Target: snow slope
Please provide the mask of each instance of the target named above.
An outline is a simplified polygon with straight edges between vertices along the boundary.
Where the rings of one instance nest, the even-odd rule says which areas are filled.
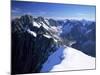
[[[68,47],[64,48],[65,47],[60,47],[59,49],[50,56],[49,57],[47,61],[43,64],[43,69],[42,67],[41,72],[56,71],[73,70],[77,70],[88,69],[95,69],[95,58],[92,57],[85,54],[78,50]]]
[[[37,35],[33,30],[32,32],[29,28],[27,31],[35,37],[37,37]]]
[[[35,27],[40,28],[41,25],[34,21],[33,23],[33,27],[34,25]]]

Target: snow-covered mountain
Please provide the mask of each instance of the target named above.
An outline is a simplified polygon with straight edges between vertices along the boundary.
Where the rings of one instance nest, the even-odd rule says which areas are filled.
[[[63,20],[59,20],[49,19],[42,17],[34,17],[30,15],[23,15],[22,17],[16,18],[12,20],[11,28],[12,42],[12,73],[20,74],[25,73],[39,72],[56,71],[68,70],[89,69],[94,69],[95,67],[95,28],[95,22],[91,22],[74,20],[67,20],[69,19]],[[89,36],[94,36],[90,38],[89,37]],[[77,49],[74,49],[75,48]]]
[[[96,50],[95,46],[96,40],[96,35],[95,37],[96,33],[96,25],[94,21],[79,20],[66,20],[62,26],[62,32],[60,36],[64,39],[66,38],[71,41],[71,40],[77,42],[75,43],[70,47],[72,47],[81,51],[84,52],[84,53],[89,55],[95,57],[96,53],[95,55],[95,48]],[[93,44],[88,43],[87,42],[87,41],[91,41],[92,43]],[[86,44],[87,43],[87,46],[84,46],[84,44]]]
[[[95,69],[95,58],[92,57],[87,55],[80,51],[70,47],[60,47],[58,50],[51,55],[49,57],[47,61],[43,64],[43,69],[42,67],[41,72],[46,72],[61,71],[76,70],[91,69]]]

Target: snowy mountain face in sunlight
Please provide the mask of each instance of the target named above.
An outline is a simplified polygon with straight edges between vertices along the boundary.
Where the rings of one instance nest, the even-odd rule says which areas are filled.
[[[76,70],[91,69],[95,69],[95,58],[87,55],[80,51],[72,48],[70,47],[64,47],[66,48],[62,47],[60,48],[50,56],[49,57],[47,61],[43,64],[43,69],[42,67],[41,72],[47,72],[52,71],[50,72],[55,71],[61,71],[72,70]]]

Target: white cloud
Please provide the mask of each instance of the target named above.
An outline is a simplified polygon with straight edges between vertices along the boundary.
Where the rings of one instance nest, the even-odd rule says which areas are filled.
[[[22,12],[22,10],[18,8],[15,8],[10,11],[15,14],[18,13]]]

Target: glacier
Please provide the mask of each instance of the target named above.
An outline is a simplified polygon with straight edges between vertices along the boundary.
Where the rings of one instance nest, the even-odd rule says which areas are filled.
[[[58,50],[51,55],[49,56],[48,60],[44,63],[42,68],[41,71],[42,72],[46,72],[61,71],[74,70],[78,70],[91,69],[95,69],[95,58],[87,55],[80,51],[76,49],[70,47],[64,46],[66,47],[61,46]]]

